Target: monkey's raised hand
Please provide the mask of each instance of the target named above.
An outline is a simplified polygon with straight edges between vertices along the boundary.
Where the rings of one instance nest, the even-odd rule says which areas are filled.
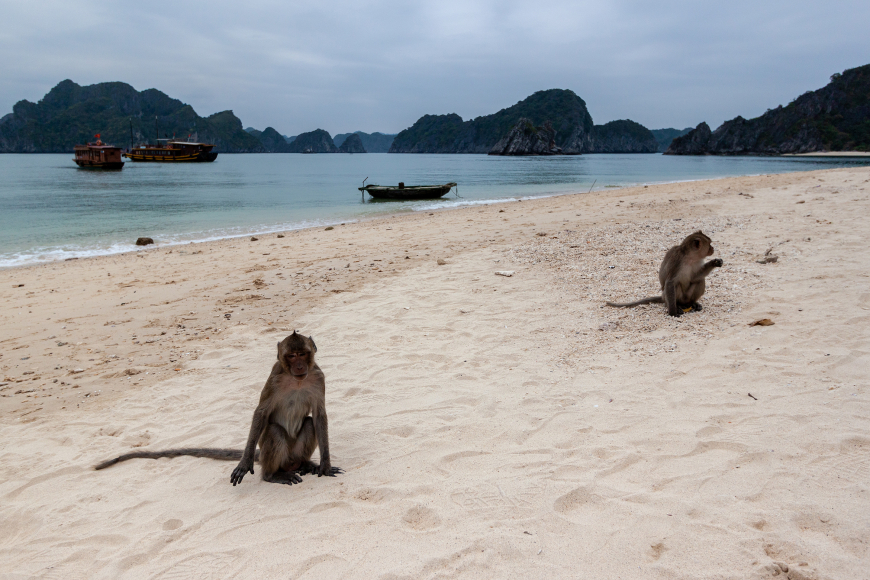
[[[238,466],[234,470],[231,475],[231,482],[233,486],[241,483],[243,479],[247,472],[254,474],[253,463],[248,464],[245,462],[240,462]]]
[[[721,267],[723,266],[723,262],[722,260],[717,258],[718,259],[711,260],[708,264],[713,267]]]

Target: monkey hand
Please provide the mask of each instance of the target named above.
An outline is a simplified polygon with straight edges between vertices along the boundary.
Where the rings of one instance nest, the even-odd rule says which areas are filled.
[[[234,470],[231,475],[231,482],[234,486],[241,483],[243,479],[247,472],[254,473],[253,462],[247,462],[243,460],[239,464]]]
[[[675,309],[677,310],[671,311],[669,310],[668,314],[674,317],[678,317],[682,316],[683,312],[680,308]]]
[[[713,267],[721,267],[723,266],[723,262],[722,260],[717,258],[710,261],[711,262],[707,263]]]
[[[336,467],[332,467],[330,463],[328,462],[322,462],[317,468],[317,473],[318,477],[325,476],[335,477],[338,473],[343,473],[343,469]]]

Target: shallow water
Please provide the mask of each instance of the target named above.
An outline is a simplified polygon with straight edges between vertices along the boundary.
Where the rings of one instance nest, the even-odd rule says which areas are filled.
[[[127,251],[138,236],[153,237],[159,244],[197,241],[338,223],[381,214],[504,201],[511,199],[590,191],[609,187],[821,169],[870,164],[867,159],[716,157],[678,157],[657,155],[623,154],[552,157],[494,157],[483,155],[419,155],[375,154],[353,155],[298,155],[292,154],[220,155],[215,163],[172,165],[128,162],[122,171],[96,171],[77,168],[68,154],[34,155],[0,155],[0,267]],[[358,188],[367,176],[369,183],[386,185],[404,181],[407,185],[458,182],[460,199],[452,193],[441,200],[410,202],[363,202]]]

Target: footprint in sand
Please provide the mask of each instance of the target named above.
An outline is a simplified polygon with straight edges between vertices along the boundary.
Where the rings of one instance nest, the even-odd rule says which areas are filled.
[[[651,561],[656,561],[660,559],[662,555],[667,549],[664,543],[660,542],[650,546],[650,550],[648,554]]]
[[[176,519],[170,519],[163,523],[162,528],[167,531],[171,531],[180,528],[183,524],[182,520]]]
[[[598,505],[603,502],[603,498],[595,494],[587,487],[579,487],[556,499],[553,505],[553,509],[560,513],[567,513],[579,509]]]
[[[424,506],[418,505],[408,510],[402,518],[403,523],[408,527],[415,530],[422,531],[429,530],[438,527],[441,523],[441,519],[435,511]]]

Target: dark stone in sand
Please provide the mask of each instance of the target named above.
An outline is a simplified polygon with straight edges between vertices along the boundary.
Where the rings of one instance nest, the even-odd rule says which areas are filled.
[[[251,237],[250,241],[258,241],[258,238],[256,237]]]
[[[154,240],[152,238],[148,237],[141,237],[136,240],[136,245],[139,246],[143,246],[147,245],[154,244]]]

